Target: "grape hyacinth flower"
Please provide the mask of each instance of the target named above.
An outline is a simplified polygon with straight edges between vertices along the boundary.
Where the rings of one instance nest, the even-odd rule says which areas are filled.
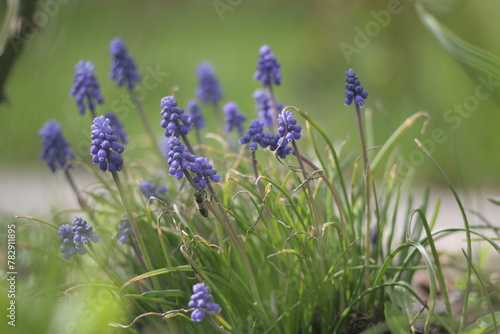
[[[272,52],[270,47],[264,44],[259,51],[259,59],[258,63],[256,67],[257,71],[254,75],[254,80],[261,81],[264,87],[269,87],[273,81],[275,85],[280,85],[282,77],[280,71],[280,64]]]
[[[177,103],[175,100],[174,96],[168,96],[161,99],[161,104],[162,112],[161,110],[162,120],[160,124],[165,130],[165,136],[168,137],[174,136],[179,137],[187,134],[192,124],[190,118],[187,114],[184,114],[184,110],[181,108],[177,108]]]
[[[93,115],[95,112],[95,106],[96,102],[103,105],[104,101],[100,93],[100,86],[95,75],[92,73],[95,67],[91,61],[86,61],[80,60],[75,68],[74,84],[70,92],[71,97],[75,97],[76,103],[79,109],[79,113],[83,115],[87,106]],[[85,98],[86,100],[86,106],[85,103]]]
[[[249,126],[249,128],[247,132],[239,139],[240,144],[245,144],[250,143],[249,146],[250,151],[256,151],[258,147],[258,145],[261,141],[264,136],[263,133],[264,124],[262,121],[258,120],[252,120]]]
[[[119,243],[123,245],[129,241],[129,237],[135,236],[132,226],[129,220],[125,218],[121,220],[118,226],[118,230],[119,232],[118,239]]]
[[[121,171],[123,164],[123,160],[120,154],[124,152],[124,148],[118,141],[118,137],[114,134],[114,131],[110,124],[110,119],[103,116],[100,116],[95,118],[91,127],[91,133],[92,145],[90,149],[90,153],[92,156],[92,160],[93,164],[99,164],[101,170],[104,171],[109,170],[110,172]]]
[[[110,79],[116,82],[118,86],[122,86],[126,83],[129,90],[132,90],[136,84],[140,80],[140,76],[137,71],[135,62],[130,55],[122,39],[118,38],[114,38],[111,42],[109,49],[112,57],[111,64]]]
[[[284,111],[278,115],[278,125],[279,123],[278,131],[281,137],[277,145],[283,146],[295,140],[299,140],[301,137],[300,133],[302,129],[300,126],[296,125],[297,121],[293,116],[294,116],[293,112],[288,111]]]
[[[86,252],[84,245],[90,242],[88,241],[99,242],[99,237],[93,233],[93,228],[91,225],[87,225],[86,221],[79,217],[75,217],[73,223],[73,227],[68,224],[61,225],[59,229],[58,234],[60,238],[61,245],[60,250],[63,254],[63,258],[67,260],[68,259],[79,254],[85,254]]]
[[[188,114],[191,119],[192,126],[198,129],[201,129],[205,127],[205,120],[198,104],[195,100],[189,100],[187,104],[187,108]]]
[[[82,254],[85,253],[84,244],[88,244],[90,240],[94,242],[99,242],[99,237],[93,233],[93,228],[90,224],[89,226],[86,221],[79,217],[75,217],[73,223],[72,232],[73,230],[74,236],[73,241],[75,245],[76,250]]]
[[[165,194],[167,190],[166,186],[158,186],[156,183],[145,180],[143,180],[139,185],[139,189],[144,196],[148,199],[151,197],[159,197],[163,194]]]
[[[208,62],[201,62],[197,68],[198,86],[196,91],[196,95],[203,103],[217,105],[222,98],[223,94],[221,87],[215,75],[215,70],[213,66]]]
[[[259,119],[264,122],[264,126],[267,128],[273,128],[274,116],[270,95],[268,91],[263,89],[256,89],[252,95],[256,103],[256,108],[258,112]],[[276,101],[276,107],[278,111],[283,109],[284,105]]]
[[[196,174],[193,178],[194,182],[196,183],[198,187],[202,189],[206,187],[208,180],[215,182],[221,182],[221,176],[217,174],[217,170],[213,169],[212,165],[208,163],[210,161],[206,158],[202,157],[197,157],[195,161],[195,165],[191,167],[191,171]]]
[[[228,102],[223,106],[223,110],[225,114],[225,120],[226,124],[225,129],[226,132],[230,132],[234,127],[241,134],[245,131],[242,124],[246,119],[246,115],[242,114],[235,102]]]
[[[221,307],[216,303],[212,302],[213,296],[209,294],[209,290],[205,283],[198,283],[193,286],[193,294],[190,299],[188,306],[195,309],[191,315],[191,320],[197,322],[201,322],[206,316],[206,312],[220,313]]]
[[[351,68],[346,73],[346,83],[345,88],[346,86],[345,94],[346,96],[345,101],[345,105],[351,105],[353,101],[360,107],[362,107],[366,104],[364,100],[368,97],[368,92],[364,91],[364,89],[355,73]]]
[[[178,179],[182,178],[184,174],[184,171],[190,171],[196,160],[196,157],[188,151],[178,138],[174,136],[175,137],[170,138],[165,146],[165,157],[170,167],[169,171],[169,175],[174,176]]]
[[[74,234],[69,224],[63,224],[65,225],[61,225],[58,231],[58,234],[60,237],[59,241],[61,242],[60,250],[63,254],[63,259],[67,260],[73,256],[76,256],[78,253],[73,242]]]
[[[68,143],[63,136],[61,130],[62,126],[54,120],[48,120],[38,132],[42,139],[42,148],[41,159],[46,161],[52,172],[56,172],[57,168],[57,164],[62,168],[66,167],[71,169],[72,165],[67,161],[74,159],[75,156]]]
[[[110,121],[110,125],[113,129],[113,134],[117,136],[119,140],[122,144],[127,144],[128,142],[128,138],[127,134],[123,129],[123,125],[118,118],[115,113],[111,112],[108,112],[104,117],[108,118]]]

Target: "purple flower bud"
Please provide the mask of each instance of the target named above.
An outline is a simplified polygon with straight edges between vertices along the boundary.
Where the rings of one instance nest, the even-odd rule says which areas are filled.
[[[259,59],[258,63],[256,67],[257,71],[254,75],[254,80],[261,81],[264,87],[269,87],[273,81],[275,85],[280,85],[281,81],[280,64],[272,52],[270,46],[265,45],[260,48],[259,53]]]
[[[38,132],[42,139],[42,148],[41,159],[46,161],[52,172],[56,172],[58,164],[62,168],[66,167],[71,169],[72,165],[67,161],[74,159],[75,156],[68,143],[63,136],[61,130],[61,125],[54,120],[48,120]]]
[[[124,153],[124,147],[117,142],[118,138],[114,133],[114,129],[110,126],[110,119],[103,116],[100,116],[95,118],[91,127],[91,133],[92,145],[90,149],[90,153],[92,156],[92,162],[95,164],[99,164],[101,170],[104,171],[109,170],[110,172],[119,171],[122,169],[123,161],[122,157],[118,153]]]
[[[128,89],[132,90],[136,84],[140,80],[140,76],[137,71],[135,62],[130,55],[122,39],[116,38],[111,41],[110,48],[110,52],[112,57],[111,64],[110,79],[116,82],[119,87],[123,86],[126,82]]]
[[[203,62],[199,64],[197,70],[198,82],[198,86],[196,92],[196,96],[204,103],[208,104],[210,103],[216,105],[222,99],[223,93],[219,83],[215,75],[215,71],[212,65],[208,62]]]
[[[175,100],[174,96],[166,96],[161,101],[161,109],[162,120],[160,124],[165,130],[165,136],[168,137],[174,136],[179,138],[182,133],[184,135],[188,133],[188,131],[192,124],[190,119],[188,115],[183,114],[184,110],[180,108],[177,108],[177,103]]]
[[[246,115],[242,114],[235,102],[228,102],[223,106],[223,110],[225,114],[225,120],[226,124],[225,131],[230,132],[235,127],[240,134],[242,134],[244,130],[242,123],[246,120]]]
[[[345,87],[346,87],[345,93],[346,97],[344,101],[345,105],[351,105],[354,100],[356,105],[362,107],[366,104],[364,100],[368,97],[368,93],[364,89],[364,88],[360,83],[357,76],[353,70],[349,69],[346,73],[346,83]]]
[[[197,322],[202,321],[205,317],[207,312],[219,313],[221,311],[221,307],[216,303],[212,303],[213,297],[209,292],[208,287],[203,283],[198,283],[193,286],[193,294],[190,299],[188,306],[195,309],[191,315],[191,320]]]
[[[70,95],[75,98],[76,103],[79,109],[79,113],[83,115],[86,108],[84,100],[87,99],[87,106],[91,111],[95,111],[95,101],[100,104],[105,103],[100,93],[100,86],[95,75],[93,74],[94,66],[91,61],[84,62],[81,59],[75,67],[74,84],[70,92]]]

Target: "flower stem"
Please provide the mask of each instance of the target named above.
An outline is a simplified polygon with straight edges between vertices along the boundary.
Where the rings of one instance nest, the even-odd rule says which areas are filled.
[[[365,218],[365,252],[364,256],[365,278],[365,289],[369,289],[371,285],[369,263],[370,265],[370,233],[371,229],[370,225],[371,219],[371,206],[370,193],[371,175],[367,152],[365,136],[363,126],[361,113],[359,105],[355,104],[356,114],[362,149],[362,154],[364,163],[365,203],[366,207]]]
[[[65,168],[64,170],[65,176],[72,189],[76,196],[79,204],[83,211],[84,210],[88,210],[89,208],[87,204],[84,199],[80,196],[78,189],[74,180],[68,168]]]
[[[268,87],[269,89],[269,93],[272,111],[273,113],[273,126],[275,131],[277,131],[279,126],[278,121],[278,115],[279,111],[277,110],[276,101],[273,90],[272,83],[270,82]]]
[[[162,155],[159,148],[151,126],[148,120],[145,112],[135,90],[131,89],[133,90],[129,90],[131,98],[136,106],[138,115],[145,130],[151,142],[151,144],[155,149],[155,150],[159,155],[160,159],[162,159]]]
[[[138,225],[129,204],[121,183],[118,173],[116,172],[111,172],[113,176],[114,181],[116,185],[128,218],[130,222],[135,235],[138,241],[139,247],[143,257],[146,264],[146,268],[145,269],[149,271],[153,270],[153,266],[148,253]]]

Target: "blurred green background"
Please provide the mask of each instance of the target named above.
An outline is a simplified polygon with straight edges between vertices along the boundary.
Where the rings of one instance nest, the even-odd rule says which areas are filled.
[[[75,64],[81,59],[93,60],[106,104],[98,107],[98,113],[116,110],[132,138],[143,131],[134,110],[127,105],[126,91],[108,80],[110,58],[108,45],[115,36],[123,38],[138,65],[143,77],[154,71],[164,73],[143,93],[143,104],[158,136],[161,137],[159,101],[175,86],[179,87],[177,99],[182,107],[193,97],[196,84],[195,69],[199,62],[208,60],[214,65],[225,94],[223,102],[235,101],[251,120],[256,116],[252,92],[261,85],[253,79],[259,46],[269,44],[282,65],[283,83],[275,90],[280,102],[306,110],[338,142],[350,137],[346,151],[360,152],[354,110],[343,106],[345,71],[353,67],[370,96],[367,106],[373,110],[374,145],[381,145],[398,125],[415,112],[426,111],[433,117],[425,135],[419,133],[421,121],[403,138],[400,157],[409,161],[416,148],[412,138],[429,139],[433,129],[443,129],[447,140],[436,145],[433,153],[452,178],[457,181],[461,172],[469,185],[499,185],[498,125],[500,120],[497,91],[480,102],[460,124],[445,121],[445,112],[475,94],[477,74],[468,72],[442,48],[436,39],[421,23],[411,1],[321,1],[257,0],[95,1],[71,1],[43,0],[39,9],[41,28],[31,31],[6,83],[7,104],[0,105],[0,130],[4,137],[0,144],[4,170],[13,170],[19,165],[46,168],[39,158],[41,145],[37,132],[46,120],[54,118],[63,124],[63,132],[81,157],[87,160],[89,115],[80,116],[69,92],[72,85]],[[433,1],[427,9],[461,38],[495,54],[500,54],[498,39],[500,2],[494,0],[472,1]],[[415,164],[418,180],[425,183],[441,179],[426,160]],[[357,49],[346,57],[345,48],[350,46]]]

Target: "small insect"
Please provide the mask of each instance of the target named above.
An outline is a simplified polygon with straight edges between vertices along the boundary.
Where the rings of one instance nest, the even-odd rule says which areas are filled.
[[[195,201],[198,210],[201,215],[205,217],[208,217],[208,210],[205,204],[206,199],[207,195],[204,189],[199,189],[194,193]]]

